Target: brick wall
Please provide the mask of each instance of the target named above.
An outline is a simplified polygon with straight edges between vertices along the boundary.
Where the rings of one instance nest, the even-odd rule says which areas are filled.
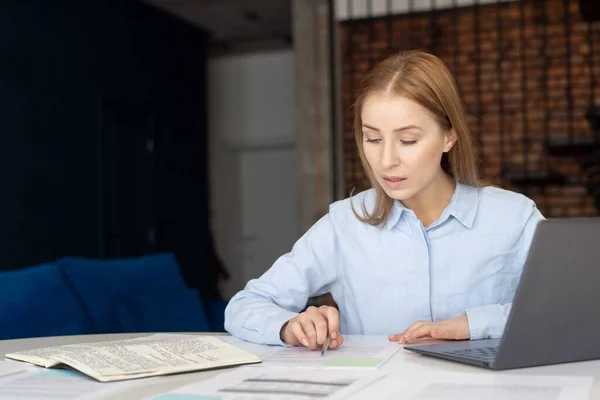
[[[567,15],[562,0],[526,1],[508,3],[350,21],[340,23],[340,37],[342,49],[342,85],[344,110],[349,110],[361,78],[373,65],[394,51],[418,48],[432,52],[445,61],[456,77],[467,111],[469,125],[482,156],[484,178],[495,185],[522,192],[533,198],[544,215],[548,217],[595,216],[599,213],[583,184],[584,178],[578,160],[571,158],[551,158],[544,153],[543,142],[549,138],[584,137],[592,134],[584,113],[594,104],[600,107],[600,89],[596,84],[592,94],[591,68],[596,81],[600,76],[600,24],[582,21],[577,0],[570,0]],[[345,193],[366,188],[366,180],[362,171],[353,140],[351,111],[344,114],[344,175]],[[507,168],[514,171],[543,172],[551,169],[568,178],[568,184],[553,183],[517,185],[502,173]]]

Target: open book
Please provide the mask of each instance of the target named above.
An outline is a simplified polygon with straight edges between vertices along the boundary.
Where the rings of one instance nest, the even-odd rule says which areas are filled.
[[[165,338],[160,335],[131,339],[57,346],[6,354],[6,358],[30,363],[47,368],[55,367],[60,368],[71,367],[101,382],[116,381],[185,372],[199,371],[231,366],[258,363],[262,362],[258,357],[212,336],[178,336]]]

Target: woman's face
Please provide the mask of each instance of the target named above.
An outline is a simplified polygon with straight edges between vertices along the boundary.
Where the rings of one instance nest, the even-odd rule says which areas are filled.
[[[444,132],[427,109],[410,99],[400,96],[391,97],[380,94],[374,94],[367,97],[363,105],[361,117],[362,121],[363,141],[362,145],[366,159],[374,176],[389,197],[401,201],[410,199],[417,195],[443,173],[441,166],[442,153],[449,151],[457,139],[453,131]]]

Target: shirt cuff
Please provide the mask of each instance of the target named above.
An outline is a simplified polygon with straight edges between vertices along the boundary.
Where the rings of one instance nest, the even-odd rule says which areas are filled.
[[[300,314],[285,309],[281,309],[281,311],[276,314],[272,316],[267,317],[266,326],[265,339],[266,343],[274,345],[278,345],[288,347],[292,347],[281,340],[280,332],[283,325],[288,321],[294,318]]]
[[[466,309],[466,314],[467,316],[471,340],[475,340],[501,337],[503,332],[506,320],[501,306],[496,304],[497,305],[488,305],[470,308]]]

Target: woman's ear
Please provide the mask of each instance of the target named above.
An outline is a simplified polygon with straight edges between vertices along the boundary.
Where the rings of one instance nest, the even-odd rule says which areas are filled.
[[[451,129],[445,133],[444,153],[445,152],[449,152],[454,145],[457,140],[457,135],[454,129]]]

